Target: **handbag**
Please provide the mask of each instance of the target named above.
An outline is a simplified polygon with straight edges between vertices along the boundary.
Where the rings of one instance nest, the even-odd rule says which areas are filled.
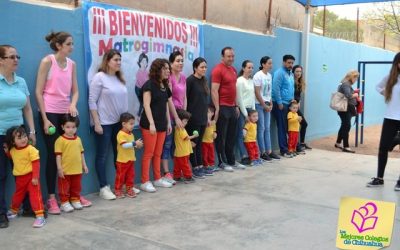
[[[342,112],[346,112],[348,107],[348,101],[344,94],[338,91],[334,93],[332,93],[332,94],[330,102],[330,108],[337,111]]]

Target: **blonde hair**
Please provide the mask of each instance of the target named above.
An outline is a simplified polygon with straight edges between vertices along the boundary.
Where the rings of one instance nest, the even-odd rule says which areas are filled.
[[[343,83],[346,82],[350,82],[350,80],[356,77],[359,77],[360,74],[359,73],[357,70],[350,70],[345,76],[342,80],[341,82]],[[355,82],[351,82],[352,84]]]

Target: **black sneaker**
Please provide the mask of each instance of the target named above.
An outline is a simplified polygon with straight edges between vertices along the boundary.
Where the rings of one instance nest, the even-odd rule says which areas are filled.
[[[251,161],[249,157],[245,157],[241,159],[240,163],[244,165],[250,165],[251,163]]]
[[[262,153],[264,154],[260,154],[262,155],[260,156],[262,160],[266,161],[267,162],[271,162],[272,160],[272,158],[266,153]]]
[[[283,152],[283,154],[281,151],[281,156],[287,158],[293,158],[293,155],[291,153],[287,152]]]
[[[394,188],[395,191],[400,191],[400,180],[398,180],[397,183]]]
[[[306,154],[305,149],[303,147],[299,147],[295,150],[297,151],[293,153],[296,153],[297,155],[302,154],[304,154],[302,155]]]
[[[269,155],[270,158],[275,161],[278,160],[282,159],[278,156],[278,155],[273,152],[272,151]]]
[[[9,221],[6,214],[0,214],[0,228],[7,228],[9,225]]]
[[[201,168],[197,167],[196,166],[193,170],[193,177],[196,178],[203,179],[205,178],[205,174],[202,172]]]
[[[367,187],[379,187],[384,185],[384,180],[379,178],[372,178],[372,181],[371,181],[367,183]],[[399,181],[398,184],[399,186]]]
[[[301,146],[305,148],[307,150],[312,150],[312,148],[305,143],[301,143]]]
[[[195,179],[192,177],[190,178],[183,178],[184,183],[187,184],[195,183]]]

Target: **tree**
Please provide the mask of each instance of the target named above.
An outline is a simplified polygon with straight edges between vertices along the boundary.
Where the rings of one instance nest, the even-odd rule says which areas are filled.
[[[338,38],[352,41],[356,41],[356,35],[357,25],[355,21],[349,20],[345,18],[339,18],[339,16],[332,12],[326,9],[325,26],[325,31],[326,36],[334,38]],[[323,20],[324,10],[317,10],[314,15],[314,26],[318,27],[322,29],[323,25]],[[362,37],[362,31],[360,31],[359,37]]]
[[[369,21],[367,22],[381,29],[390,33],[400,35],[400,1],[394,1],[386,3],[375,4],[375,10],[369,11],[363,17]]]

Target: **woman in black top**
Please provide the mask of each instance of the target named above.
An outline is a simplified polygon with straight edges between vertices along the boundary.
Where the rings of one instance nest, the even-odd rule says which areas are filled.
[[[154,185],[160,187],[173,187],[170,183],[161,178],[160,169],[161,155],[166,133],[170,134],[172,130],[169,113],[172,113],[178,127],[182,127],[182,123],[177,114],[171,98],[172,94],[168,86],[168,78],[170,74],[170,66],[168,60],[157,58],[152,63],[150,68],[149,79],[142,87],[143,93],[143,102],[144,112],[141,113],[140,123],[144,144],[144,151],[142,159],[142,175],[140,188],[144,191],[149,192],[155,192],[156,190],[153,185],[149,180],[149,176],[150,162],[152,162],[154,180]]]
[[[294,98],[299,104],[299,106],[298,115],[302,117],[300,132],[300,136],[299,147],[297,148],[297,152],[305,150],[303,149],[309,149],[311,150],[312,148],[308,146],[305,142],[306,129],[307,129],[308,124],[304,116],[304,115],[300,109],[300,104],[302,92],[304,92],[305,88],[305,83],[303,77],[303,70],[302,66],[298,65],[297,65],[293,67],[292,71],[294,75],[295,89]]]
[[[198,137],[193,139],[192,141],[195,145],[193,152],[190,156],[190,160],[193,170],[193,175],[199,177],[206,175],[212,175],[212,170],[203,168],[201,144],[202,139],[207,123],[208,100],[209,92],[209,88],[205,76],[207,69],[207,63],[204,58],[198,57],[193,62],[193,71],[195,72],[186,79],[187,112],[191,112],[192,116],[186,127],[188,134],[192,135],[194,130],[198,131],[199,135]]]

